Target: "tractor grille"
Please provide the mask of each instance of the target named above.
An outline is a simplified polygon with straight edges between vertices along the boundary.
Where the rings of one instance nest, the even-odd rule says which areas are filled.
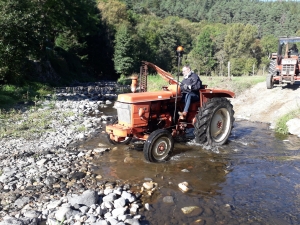
[[[294,73],[294,67],[295,67],[294,65],[286,64],[284,65],[282,65],[282,75],[293,75]]]
[[[114,106],[114,108],[116,108],[117,109],[118,119],[119,122],[123,122],[126,123],[131,124],[131,104],[119,102],[116,102]]]

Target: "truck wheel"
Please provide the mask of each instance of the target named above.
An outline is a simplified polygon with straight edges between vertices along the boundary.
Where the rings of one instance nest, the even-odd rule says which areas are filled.
[[[212,146],[218,146],[222,145],[227,142],[229,136],[233,127],[234,118],[233,116],[234,114],[233,107],[229,100],[225,98],[212,98],[207,102],[200,108],[198,113],[196,116],[195,129],[194,131],[196,143],[204,144]]]
[[[273,79],[273,75],[272,74],[268,74],[267,78],[266,79],[267,89],[272,89],[274,85]]]
[[[174,141],[172,136],[170,132],[166,130],[162,129],[160,129],[151,133],[145,143],[144,146],[143,150],[145,159],[150,162],[162,162],[167,160],[171,151],[173,150],[174,145]]]
[[[111,139],[109,134],[105,134],[107,135],[107,138],[109,142],[110,143],[114,145],[123,144],[127,145],[131,142],[132,138],[130,137],[126,137],[123,141],[117,142],[116,141]],[[115,116],[114,117],[113,116],[111,120],[108,124],[110,125],[119,123],[118,122],[118,118],[119,117]]]

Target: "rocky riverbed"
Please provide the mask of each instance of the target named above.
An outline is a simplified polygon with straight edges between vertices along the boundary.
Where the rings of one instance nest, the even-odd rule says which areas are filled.
[[[50,225],[65,224],[93,224],[97,225],[112,224],[143,224],[143,218],[138,214],[139,210],[147,210],[149,204],[143,205],[140,199],[141,194],[131,191],[131,186],[117,181],[104,181],[101,176],[93,174],[92,166],[89,162],[110,150],[103,146],[93,150],[80,149],[79,144],[101,133],[103,124],[111,117],[102,115],[101,109],[112,103],[116,96],[115,83],[103,83],[82,87],[59,89],[56,94],[47,100],[39,103],[38,111],[42,112],[49,109],[52,103],[51,113],[54,118],[49,125],[49,131],[45,132],[37,139],[33,133],[31,138],[13,138],[7,137],[0,140],[1,149],[0,154],[0,225],[29,225],[46,224]],[[28,108],[21,106],[25,121]],[[63,112],[72,112],[67,114]]]
[[[139,212],[150,209],[149,204],[141,201],[141,193],[133,190],[130,184],[126,184],[119,181],[108,181],[93,173],[93,166],[91,162],[111,150],[103,145],[91,150],[82,148],[80,144],[102,133],[102,126],[109,121],[110,117],[103,114],[102,110],[110,105],[116,98],[116,83],[104,83],[57,89],[55,96],[48,96],[48,100],[38,102],[35,110],[41,114],[46,111],[51,112],[51,121],[47,124],[48,130],[38,135],[33,133],[25,138],[5,137],[0,140],[0,225],[31,225],[46,224],[50,225],[67,224],[90,224],[94,225],[111,224],[148,224],[147,220]],[[23,105],[19,108],[23,113],[25,122],[28,117],[29,106]],[[144,188],[149,190],[153,189],[153,184],[145,182]],[[239,102],[237,98],[233,103],[235,109],[239,109]],[[241,110],[236,110],[238,115]]]

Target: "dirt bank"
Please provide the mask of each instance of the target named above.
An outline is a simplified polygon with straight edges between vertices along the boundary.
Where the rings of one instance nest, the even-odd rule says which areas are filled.
[[[235,117],[238,119],[246,119],[251,121],[264,122],[270,123],[273,127],[278,118],[295,109],[300,107],[300,85],[298,84],[283,86],[278,86],[271,89],[266,89],[266,83],[262,82],[254,86],[250,89],[248,89],[244,92],[231,101],[234,107],[235,113]]]

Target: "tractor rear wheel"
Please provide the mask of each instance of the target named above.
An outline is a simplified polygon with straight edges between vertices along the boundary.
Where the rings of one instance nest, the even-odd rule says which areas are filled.
[[[167,160],[169,156],[169,155],[173,149],[174,145],[174,141],[172,136],[170,132],[166,130],[162,129],[160,129],[151,133],[145,143],[144,146],[143,150],[145,159],[150,162],[162,162]]]
[[[272,74],[268,74],[267,79],[266,77],[266,81],[267,89],[272,89],[274,85],[273,79],[273,75]]]
[[[125,139],[123,140],[118,142],[114,140],[111,139],[109,134],[105,134],[107,135],[107,140],[108,138],[109,143],[114,144],[112,145],[123,144],[127,145],[131,142],[132,138],[130,137],[123,138]],[[117,124],[118,122],[118,118],[117,116],[113,116],[111,120],[108,124],[110,125]]]
[[[229,100],[225,98],[212,98],[207,102],[200,108],[198,113],[196,116],[195,128],[194,133],[196,142],[202,144],[213,146],[218,146],[222,145],[227,142],[229,136],[233,127],[234,117],[233,118],[234,112],[233,107]]]
[[[266,80],[267,89],[272,89],[274,86],[273,75],[276,74],[276,60],[271,60],[269,66],[268,70],[268,74]]]
[[[268,72],[270,74],[275,74],[276,72],[276,60],[271,60],[269,65]]]

